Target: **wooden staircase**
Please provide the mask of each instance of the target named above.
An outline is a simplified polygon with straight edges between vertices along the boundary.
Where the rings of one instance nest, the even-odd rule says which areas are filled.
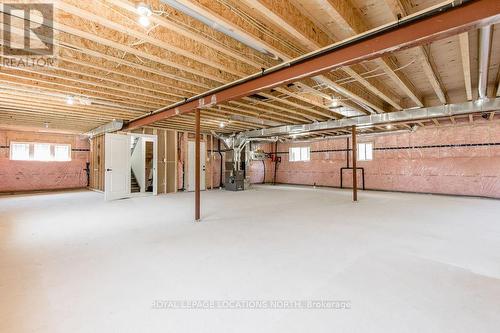
[[[134,173],[131,169],[131,193],[139,193],[141,190]]]

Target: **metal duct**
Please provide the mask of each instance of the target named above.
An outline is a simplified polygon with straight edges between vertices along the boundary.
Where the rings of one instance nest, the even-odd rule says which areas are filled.
[[[108,133],[118,131],[122,129],[124,122],[123,120],[113,120],[113,121],[94,129],[84,134],[91,138],[98,135],[105,133]]]
[[[212,135],[217,138],[224,143],[227,148],[233,150],[234,154],[234,161],[233,170],[240,170],[241,154],[249,142],[259,141],[263,141],[274,142],[278,141],[278,137],[270,138],[250,138],[243,135],[243,133],[227,135],[222,134],[218,134],[212,130]]]
[[[274,142],[278,141],[278,137],[268,138],[252,138],[248,137],[243,133],[227,135],[222,134],[218,134],[214,131],[211,131],[211,134],[218,139],[221,140],[228,149],[237,149],[242,150],[249,142],[262,141],[270,142]]]
[[[293,143],[309,143],[327,140],[336,139],[347,138],[351,138],[353,134],[345,134],[341,135],[335,135],[325,136],[320,138],[308,139],[288,141],[286,142]],[[369,133],[357,133],[357,137],[369,138],[377,136],[381,136],[401,134],[410,133],[413,131],[406,129],[402,130],[386,131],[381,132]]]
[[[213,29],[218,31],[244,44],[249,47],[269,56],[275,59],[279,60],[279,58],[261,45],[248,38],[237,33],[233,29],[222,23],[222,24],[218,22],[211,18],[205,16],[193,9],[188,6],[185,1],[181,0],[161,0],[161,2],[166,4],[179,11],[199,21]]]
[[[492,29],[491,25],[489,25],[484,27],[480,28],[479,33],[479,69],[478,86],[479,98],[483,99],[487,97],[488,73],[489,60],[491,45]]]
[[[363,127],[405,121],[416,121],[441,117],[446,117],[481,112],[487,112],[500,110],[500,98],[490,99],[486,98],[478,101],[415,109],[406,109],[402,111],[388,113],[367,115],[353,118],[343,119],[300,125],[290,125],[258,130],[256,130],[240,133],[247,138],[257,138],[311,132],[323,130],[331,130],[354,126]]]

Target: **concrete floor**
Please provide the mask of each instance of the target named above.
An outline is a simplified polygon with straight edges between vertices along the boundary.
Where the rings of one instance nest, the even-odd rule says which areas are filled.
[[[352,204],[350,191],[266,186],[236,193],[215,190],[202,194],[204,221],[198,224],[193,223],[193,193],[183,193],[105,203],[101,194],[82,192],[0,198],[0,332],[177,332],[499,332],[500,321],[500,201],[482,199],[379,192],[361,192],[359,203]],[[184,310],[151,309],[156,299],[191,300],[349,300],[352,308],[347,310],[275,310]]]

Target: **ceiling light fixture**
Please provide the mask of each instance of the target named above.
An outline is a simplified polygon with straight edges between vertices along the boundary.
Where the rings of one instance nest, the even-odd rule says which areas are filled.
[[[391,129],[394,127],[390,124],[386,126],[386,129],[390,130]]]
[[[141,16],[145,16],[147,17],[152,15],[152,11],[150,6],[146,4],[142,3],[140,3],[137,7],[136,9],[138,14]]]
[[[147,27],[149,26],[151,22],[150,22],[149,18],[145,16],[140,16],[142,17],[139,17],[138,21],[142,26]]]
[[[338,99],[334,98],[333,98],[331,102],[330,107],[335,108],[339,106],[339,102]]]
[[[136,10],[139,15],[139,17],[138,21],[142,26],[147,27],[151,24],[149,17],[152,16],[153,13],[150,6],[143,3],[141,3],[137,6]]]
[[[74,97],[72,96],[68,96],[66,100],[66,103],[69,105],[73,105],[74,103]]]
[[[93,103],[92,102],[89,98],[85,97],[81,97],[80,96],[79,101],[81,105],[89,106]]]
[[[219,126],[220,128],[224,128],[225,127],[225,123],[224,122],[220,122]]]

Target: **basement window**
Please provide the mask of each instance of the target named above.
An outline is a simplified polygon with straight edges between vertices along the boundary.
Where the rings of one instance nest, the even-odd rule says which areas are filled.
[[[306,161],[310,161],[310,147],[291,147],[293,148],[289,148],[289,161],[291,162]]]
[[[26,143],[11,143],[10,146],[10,159],[13,160],[29,160],[30,158],[30,144]]]
[[[71,159],[71,150],[69,145],[55,145],[54,148],[54,160],[57,161],[70,161]]]
[[[35,143],[28,143],[10,142],[10,160],[33,161],[55,161],[60,162],[67,161],[71,161],[71,145],[65,144],[36,143]]]
[[[36,161],[50,161],[51,159],[51,145],[49,144],[34,144],[34,158],[32,158]]]
[[[360,143],[358,144],[357,157],[358,161],[371,161],[373,158],[373,143]]]

